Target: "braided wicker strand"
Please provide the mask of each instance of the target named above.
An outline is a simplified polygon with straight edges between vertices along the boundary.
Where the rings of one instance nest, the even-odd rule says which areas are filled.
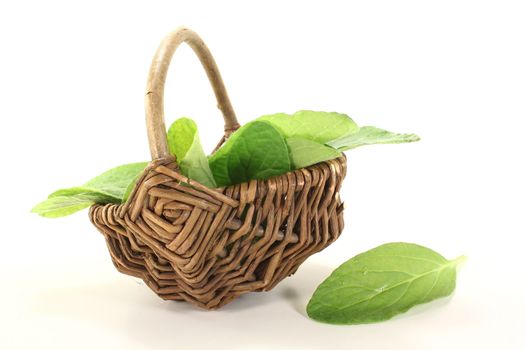
[[[204,309],[216,309],[248,292],[269,290],[286,277],[294,273],[302,262],[311,255],[323,249],[337,239],[343,230],[343,206],[339,197],[339,190],[346,173],[346,157],[317,164],[266,180],[258,180],[218,189],[210,189],[181,175],[175,160],[167,151],[162,106],[163,88],[167,67],[175,49],[180,42],[190,40],[190,45],[198,54],[206,69],[225,119],[225,138],[237,128],[238,124],[213,58],[202,41],[194,32],[181,28],[168,36],[161,45],[153,61],[146,96],[148,133],[153,160],[143,173],[126,203],[119,205],[112,204],[91,206],[89,213],[91,221],[104,236],[113,262],[118,271],[141,279],[162,299],[186,301]],[[162,72],[158,79],[159,65]]]

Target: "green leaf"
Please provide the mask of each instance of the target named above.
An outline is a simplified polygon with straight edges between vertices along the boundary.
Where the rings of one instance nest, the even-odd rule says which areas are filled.
[[[82,186],[61,189],[50,194],[48,199],[35,206],[31,211],[42,216],[52,218],[66,216],[88,207],[96,203],[101,204],[114,203],[119,204],[123,202],[127,199],[126,193],[129,187],[132,187],[148,163],[144,162],[128,164],[113,168],[94,178],[86,183]]]
[[[218,186],[225,186],[245,182],[254,179],[265,179],[285,173],[291,170],[290,162],[287,145],[278,130],[268,123],[255,121],[247,124],[237,130],[217,152],[210,156],[209,161],[210,166]]]
[[[341,154],[338,150],[310,140],[299,138],[289,138],[285,140],[289,150],[290,160],[294,169],[297,169],[305,167],[321,162],[339,157]]]
[[[124,193],[121,203],[126,203],[129,198],[136,184],[139,179],[143,174],[142,173],[138,173],[135,177],[128,185]]]
[[[351,133],[357,132],[358,127],[354,121],[347,115],[333,112],[322,112],[306,110],[302,110],[290,115],[283,113],[263,116],[255,120],[267,122],[277,128],[285,138],[296,138],[296,137],[318,142],[323,144]]]
[[[341,151],[352,149],[363,145],[382,144],[389,144],[411,142],[419,141],[420,139],[416,134],[403,134],[393,133],[385,130],[370,126],[365,126],[360,128],[358,132],[348,134],[340,138],[327,142],[328,145]]]
[[[96,203],[100,200],[100,195],[91,193],[77,193],[69,195],[55,195],[36,205],[31,211],[47,218],[56,218],[69,215],[86,208]]]
[[[464,257],[449,261],[437,253],[427,248],[415,244],[405,243],[389,243],[360,254],[349,260],[336,269],[315,291],[307,307],[307,312],[310,317],[321,322],[336,324],[356,324],[377,322],[389,319],[398,314],[406,311],[415,305],[428,302],[438,298],[450,295],[456,287],[456,266],[466,258]]]
[[[122,201],[125,193],[130,183],[134,181],[136,178],[144,169],[148,164],[148,162],[142,162],[138,163],[133,163],[119,166],[111,169],[85,183],[82,187],[97,193],[107,195]]]
[[[236,131],[216,153],[207,158],[201,146],[196,124],[189,118],[181,118],[173,123],[168,132],[168,143],[170,152],[176,156],[181,172],[189,178],[209,187],[226,186],[249,181],[253,179],[265,179],[283,174],[287,172],[341,156],[339,152],[367,144],[409,142],[420,140],[417,136],[412,134],[396,134],[373,127],[364,127],[360,129],[349,117],[344,114],[303,110],[291,115],[282,113],[263,116]],[[51,194],[48,199],[33,209],[48,216],[66,215],[94,203],[121,203],[127,200],[148,162],[124,165],[111,169],[81,186],[59,190]]]
[[[96,194],[93,190],[82,186],[78,186],[76,187],[66,188],[58,190],[52,193],[48,196],[48,198],[57,197],[62,197],[73,196],[79,194],[93,193]],[[100,194],[100,197],[106,199],[110,200],[112,199],[119,200],[114,197],[106,195]]]
[[[168,131],[167,137],[169,149],[170,153],[178,158],[184,158],[186,154],[193,144],[196,136],[198,137],[197,131],[197,127],[196,123],[192,120],[186,117],[182,117],[174,121],[171,125]]]
[[[170,153],[176,156],[178,164],[183,175],[204,185],[212,188],[217,187],[209,165],[208,160],[204,152],[200,142],[197,127],[194,121],[188,118],[180,118],[171,125],[168,132],[168,142]]]
[[[249,124],[247,124],[242,127],[233,133],[223,145],[214,153],[208,157],[209,164],[216,183],[219,187],[223,186],[227,186],[233,183],[231,179],[230,180],[228,165],[228,156],[230,153],[232,148],[240,134],[239,131],[242,133]]]

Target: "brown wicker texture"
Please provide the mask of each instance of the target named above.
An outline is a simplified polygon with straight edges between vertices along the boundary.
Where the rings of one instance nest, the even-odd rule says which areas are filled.
[[[321,163],[266,180],[256,180],[224,188],[210,189],[181,175],[175,159],[169,155],[163,113],[163,94],[165,78],[172,55],[181,42],[187,42],[198,55],[209,77],[225,120],[225,134],[218,146],[239,126],[212,56],[200,38],[188,29],[180,28],[169,35],[161,44],[151,66],[146,95],[146,115],[152,162],[144,171],[127,202],[121,205],[110,204],[92,206],[89,213],[91,221],[105,237],[114,264],[120,272],[143,279],[148,286],[164,300],[184,300],[206,309],[217,309],[246,292],[271,290],[280,280],[294,273],[302,262],[311,255],[323,249],[338,238],[343,228],[343,207],[338,193],[346,171],[346,161],[344,157]]]

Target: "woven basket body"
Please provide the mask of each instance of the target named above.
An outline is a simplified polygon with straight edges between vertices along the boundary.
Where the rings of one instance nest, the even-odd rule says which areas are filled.
[[[258,180],[218,189],[210,189],[181,175],[175,159],[167,151],[162,110],[163,83],[171,55],[180,42],[187,42],[196,51],[208,74],[225,119],[226,138],[238,125],[213,59],[198,36],[187,29],[180,29],[167,37],[159,49],[152,65],[146,98],[146,112],[150,144],[153,160],[143,173],[127,202],[121,205],[94,205],[89,211],[90,219],[105,238],[114,264],[120,272],[140,278],[164,300],[183,300],[206,309],[216,309],[247,292],[271,290],[282,279],[294,273],[306,258],[324,248],[338,238],[343,228],[343,208],[338,192],[346,172],[346,161],[344,157],[321,163],[266,180]]]

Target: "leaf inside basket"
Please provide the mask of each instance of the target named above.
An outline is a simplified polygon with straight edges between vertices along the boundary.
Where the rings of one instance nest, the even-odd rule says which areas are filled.
[[[281,113],[263,116],[246,124],[233,133],[225,143],[211,156],[207,157],[202,148],[195,122],[188,118],[181,118],[175,121],[169,129],[167,137],[170,153],[176,157],[182,174],[210,188],[227,186],[247,182],[254,179],[267,179],[294,170],[339,157],[343,151],[365,145],[388,143],[412,142],[420,139],[415,134],[398,134],[370,126],[360,128],[349,116],[340,113],[303,110],[292,115]],[[127,200],[139,176],[148,162],[129,164],[114,168],[98,176],[79,187],[60,190],[50,195],[48,199],[33,208],[33,212],[50,217],[56,217],[70,214],[94,203],[121,203]]]
[[[122,201],[125,193],[128,186],[144,169],[147,166],[148,162],[140,162],[138,163],[133,163],[119,166],[111,169],[85,183],[82,187],[92,190],[92,192],[104,194]]]
[[[280,113],[270,115],[266,115],[258,118],[255,120],[266,122],[277,128],[285,138],[301,138],[316,142],[323,144],[328,142],[358,131],[358,126],[351,118],[344,114],[333,112],[323,112],[307,110],[302,110],[291,115]]]
[[[389,144],[410,142],[414,142],[421,139],[415,134],[400,134],[391,132],[371,126],[363,126],[355,133],[351,133],[337,139],[330,141],[326,144],[341,151],[349,150],[360,146],[376,144]]]
[[[46,200],[33,207],[32,212],[36,213],[44,217],[55,218],[66,216],[88,207],[96,203],[106,202],[107,203],[112,201],[112,198],[92,192],[78,192],[74,194],[59,195],[51,196]]]
[[[285,140],[288,147],[291,161],[294,169],[297,169],[305,167],[324,161],[342,156],[342,153],[332,147],[326,146],[317,142],[301,138],[292,137]]]
[[[265,179],[285,173],[291,170],[290,160],[287,147],[284,139],[277,129],[267,123],[255,121],[247,124],[234,133],[232,137],[215,153],[209,158],[210,166],[218,186],[225,186],[245,182],[254,179]]]
[[[135,182],[148,163],[146,162],[123,165],[109,170],[87,182],[82,186],[63,189],[54,192],[44,201],[35,206],[31,211],[45,217],[55,218],[69,215],[86,208],[96,203],[104,204],[109,203],[123,203],[127,189]]]
[[[168,142],[170,153],[176,156],[178,164],[183,174],[189,178],[194,180],[208,187],[217,187],[206,156],[202,147],[197,130],[197,126],[193,120],[184,117],[177,120],[170,126],[168,133]]]

